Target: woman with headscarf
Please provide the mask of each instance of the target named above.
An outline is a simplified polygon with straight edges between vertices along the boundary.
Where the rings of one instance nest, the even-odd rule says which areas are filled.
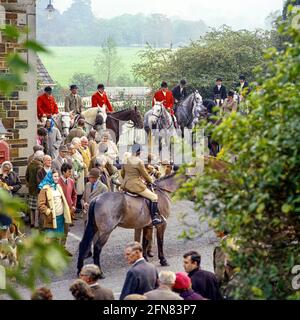
[[[71,224],[72,222],[69,207],[63,191],[61,187],[58,183],[59,179],[59,174],[55,171],[49,171],[43,180],[39,185],[40,192],[38,198],[38,203],[39,213],[42,219],[42,227],[48,239],[56,240],[60,243],[64,243],[65,237],[65,224]]]
[[[52,159],[54,159],[58,156],[59,152],[59,148],[62,142],[62,138],[59,130],[55,127],[55,123],[53,119],[51,118],[46,120],[46,128],[48,133],[47,138],[47,143],[48,147],[47,154],[51,156]]]
[[[13,195],[15,194],[21,189],[22,185],[20,180],[18,174],[13,171],[13,166],[11,162],[7,161],[6,161],[2,163],[0,173],[0,185],[1,185],[8,191]]]

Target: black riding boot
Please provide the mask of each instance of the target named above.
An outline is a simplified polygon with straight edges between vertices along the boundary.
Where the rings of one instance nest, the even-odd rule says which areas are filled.
[[[150,213],[152,221],[152,223],[154,226],[160,224],[164,222],[160,216],[159,217],[158,210],[158,206],[157,202],[150,202]]]

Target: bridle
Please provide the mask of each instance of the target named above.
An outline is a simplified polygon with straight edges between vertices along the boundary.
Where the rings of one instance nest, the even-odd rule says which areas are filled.
[[[164,108],[162,104],[160,104],[160,111],[159,115],[157,115],[152,113],[152,116],[156,118],[157,118],[157,122],[161,119],[162,119],[164,111],[163,107]],[[168,128],[166,128],[167,130],[171,128],[172,126],[172,121],[171,119],[171,123]]]

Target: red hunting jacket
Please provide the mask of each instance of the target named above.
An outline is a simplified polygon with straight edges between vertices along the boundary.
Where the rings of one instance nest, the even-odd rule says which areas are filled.
[[[169,90],[164,93],[163,90],[160,90],[155,93],[152,103],[152,105],[153,107],[155,103],[154,99],[155,100],[158,102],[163,102],[164,107],[170,110],[170,112],[173,116],[174,112],[173,110],[174,102],[174,98],[171,90],[170,92]]]
[[[45,114],[46,116],[50,116],[54,114],[58,114],[58,107],[56,103],[55,98],[52,96],[47,96],[46,92],[45,94],[40,95],[37,100],[37,112],[38,118],[40,118]]]
[[[96,107],[100,106],[101,107],[105,104],[107,107],[107,112],[114,112],[113,108],[108,98],[106,93],[104,91],[103,94],[102,94],[97,91],[92,97],[92,107]]]

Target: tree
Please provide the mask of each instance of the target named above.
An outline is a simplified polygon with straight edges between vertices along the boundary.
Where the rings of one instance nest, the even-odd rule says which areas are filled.
[[[70,83],[72,83],[76,84],[79,88],[81,92],[84,97],[88,96],[96,87],[96,81],[93,75],[91,74],[79,73],[75,73],[70,81]]]
[[[118,55],[116,44],[112,38],[108,37],[104,43],[103,43],[101,51],[96,58],[94,64],[96,68],[97,72],[98,79],[103,79],[108,87],[114,79],[117,74],[120,70],[122,66],[122,64]]]
[[[219,29],[214,29],[196,41],[191,42],[190,45],[175,50],[165,49],[161,49],[157,50],[149,46],[140,53],[140,62],[134,65],[133,70],[135,76],[144,80],[154,89],[163,79],[172,84],[178,83],[181,78],[186,78],[191,87],[199,89],[202,95],[207,98],[211,98],[211,91],[217,77],[221,76],[228,89],[234,89],[238,80],[239,75],[243,74],[247,77],[249,81],[255,80],[253,72],[253,69],[262,62],[264,50],[271,45],[271,41],[270,32],[258,30],[253,32],[244,30],[234,31],[226,25]]]
[[[221,125],[214,130],[213,136],[223,147],[222,158],[227,161],[235,154],[237,161],[227,168],[227,173],[220,173],[206,167],[205,174],[190,181],[179,191],[182,198],[193,198],[197,208],[203,210],[214,229],[227,231],[236,242],[236,247],[223,246],[228,254],[230,262],[235,268],[237,281],[232,285],[231,296],[240,299],[285,299],[300,298],[300,292],[292,288],[292,270],[295,265],[300,265],[300,191],[299,187],[300,175],[300,102],[299,98],[300,82],[300,30],[288,24],[284,24],[278,29],[289,37],[290,43],[282,53],[272,47],[264,54],[264,61],[255,73],[257,84],[247,102],[252,112],[246,117],[236,113],[225,119]]]

